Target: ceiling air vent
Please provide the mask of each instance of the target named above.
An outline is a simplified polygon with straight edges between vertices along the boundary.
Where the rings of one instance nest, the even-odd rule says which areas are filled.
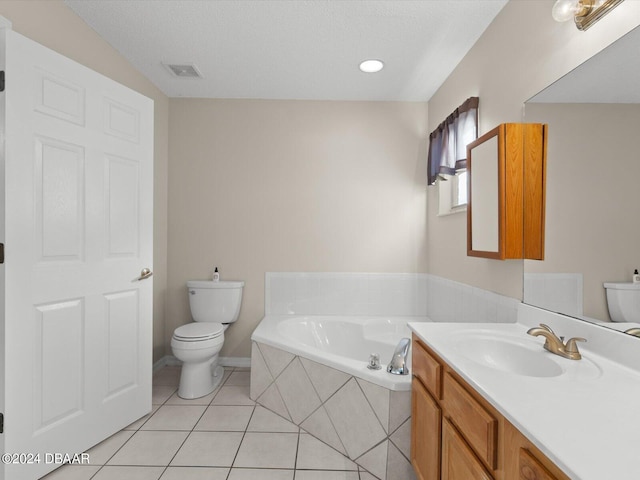
[[[177,77],[186,78],[202,78],[202,75],[194,64],[163,64],[168,71],[173,75]]]

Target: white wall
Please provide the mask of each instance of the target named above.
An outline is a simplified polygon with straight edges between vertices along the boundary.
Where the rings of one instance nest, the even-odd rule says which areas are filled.
[[[214,265],[220,267],[222,279],[240,279],[246,282],[240,318],[226,333],[222,356],[250,356],[250,335],[264,314],[264,272],[424,272],[426,268],[425,224],[427,103],[281,101],[172,99],[170,105],[169,224],[169,280],[166,340],[168,344],[174,328],[190,320],[185,282],[189,279],[209,279]]]
[[[433,130],[448,114],[470,96],[479,96],[480,135],[501,123],[522,121],[523,102],[629,31],[640,23],[640,1],[625,1],[586,32],[579,32],[571,22],[557,23],[551,17],[552,0],[513,0],[508,3],[472,49],[429,102],[429,131]],[[428,195],[428,215],[427,240],[429,273],[476,286],[512,297],[522,298],[523,261],[499,261],[466,257],[466,215],[461,214],[437,218],[437,190],[431,186]]]

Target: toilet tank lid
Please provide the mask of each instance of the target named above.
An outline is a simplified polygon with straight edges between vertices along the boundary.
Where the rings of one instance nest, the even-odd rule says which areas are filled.
[[[622,282],[613,282],[609,283],[604,283],[604,287],[608,289],[627,290],[640,290],[640,283]]]
[[[205,281],[201,280],[194,280],[190,281],[187,281],[187,288],[213,289],[226,289],[241,288],[245,285],[243,281],[215,281],[209,280]]]

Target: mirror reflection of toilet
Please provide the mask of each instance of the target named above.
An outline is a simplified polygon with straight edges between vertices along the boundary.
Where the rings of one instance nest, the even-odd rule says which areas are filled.
[[[640,323],[640,283],[603,283],[606,290],[607,303],[610,316],[613,322]]]
[[[187,281],[187,287],[191,314],[194,322],[179,327],[175,330],[171,341],[171,345],[174,356],[183,362],[178,393],[181,398],[188,399],[198,398],[209,394],[219,385],[223,377],[224,369],[218,365],[219,353],[224,342],[224,332],[230,324],[237,320],[240,311],[244,281]]]

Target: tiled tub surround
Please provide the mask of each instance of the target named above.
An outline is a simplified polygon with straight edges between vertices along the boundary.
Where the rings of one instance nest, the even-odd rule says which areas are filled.
[[[393,391],[349,374],[263,343],[252,342],[252,360],[250,397],[259,404],[285,418],[347,457],[380,480],[409,480],[415,478],[410,462],[410,390]]]
[[[265,315],[336,315],[428,317],[435,322],[476,322],[480,323],[495,322],[507,323],[516,321],[517,309],[520,300],[498,294],[430,274],[407,273],[307,273],[267,272],[265,282]]]

